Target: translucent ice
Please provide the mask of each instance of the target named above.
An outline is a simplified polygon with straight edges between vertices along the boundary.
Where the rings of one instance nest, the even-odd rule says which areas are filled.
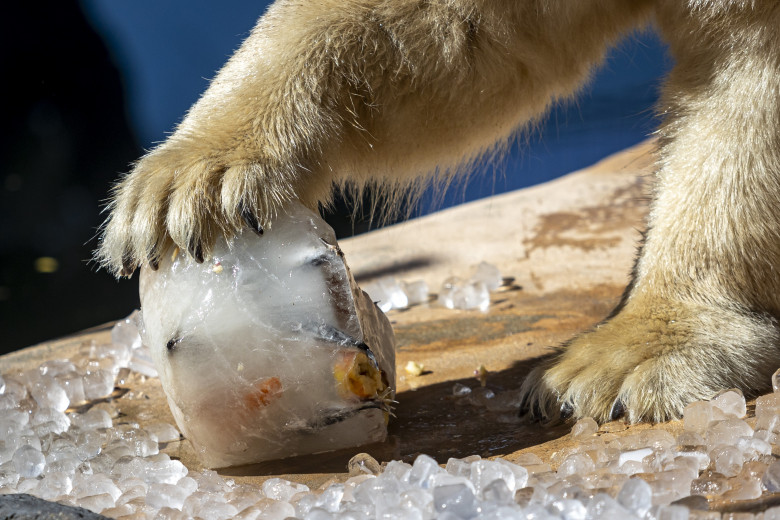
[[[478,265],[474,274],[471,278],[471,282],[480,282],[484,283],[488,291],[494,291],[502,285],[503,280],[499,270],[496,266],[483,261]]]
[[[407,294],[397,280],[392,277],[385,277],[365,285],[365,291],[384,313],[392,309],[401,309],[406,308],[409,304],[409,300]]]
[[[741,418],[745,416],[746,412],[746,402],[742,392],[737,389],[732,389],[721,392],[711,400],[714,414],[712,418],[718,420],[733,416],[737,418]]]
[[[780,392],[775,392],[757,398],[755,411],[756,417],[760,417],[764,415],[773,415],[780,414]]]
[[[39,476],[43,471],[45,467],[45,458],[41,451],[32,446],[26,445],[16,450],[12,459],[14,465],[19,475],[26,478],[33,478]]]
[[[688,404],[684,409],[683,419],[685,430],[696,432],[703,432],[712,420],[713,416],[712,404],[710,402],[699,401]]]
[[[762,483],[767,490],[772,493],[780,492],[780,461],[775,461],[767,467],[762,479]]]
[[[484,312],[488,310],[490,303],[490,297],[489,292],[485,284],[480,281],[465,281],[456,277],[451,277],[444,281],[440,290],[438,297],[438,302],[443,306],[450,309],[478,309]]]
[[[652,505],[652,488],[648,483],[639,478],[631,478],[624,483],[617,496],[617,502],[634,513],[639,517],[643,517],[650,509]]]
[[[720,473],[727,477],[735,477],[741,468],[743,463],[742,454],[740,450],[733,446],[725,446],[721,445],[712,450],[710,456],[714,463],[714,470]]]
[[[319,217],[301,205],[291,205],[260,237],[248,231],[229,244],[217,243],[210,262],[198,263],[186,254],[165,253],[158,271],[143,270],[141,281],[144,344],[150,348],[179,429],[195,445],[204,464],[213,468],[356,446],[385,439],[388,408],[394,393],[394,339],[388,320],[367,295],[354,282],[331,229]]]
[[[428,301],[429,295],[429,288],[427,283],[422,280],[418,280],[411,282],[402,282],[401,285],[407,297],[409,305],[413,305],[425,303]]]
[[[51,408],[61,412],[63,412],[69,407],[70,401],[64,388],[53,378],[47,378],[38,381],[31,387],[30,391],[38,406]]]
[[[469,518],[476,515],[477,511],[477,505],[475,497],[473,493],[469,487],[463,484],[455,484],[436,487],[433,492],[434,507],[439,514],[450,513],[452,518]]]
[[[711,448],[721,445],[735,445],[740,437],[749,437],[753,435],[753,430],[747,423],[742,420],[733,418],[715,422],[709,427],[706,433],[707,444]]]
[[[598,430],[598,425],[595,420],[590,417],[584,417],[576,422],[572,429],[571,433],[572,437],[576,438],[581,437],[585,438],[593,436]]]
[[[118,321],[112,329],[111,336],[113,345],[125,347],[131,351],[138,348],[142,345],[139,328],[139,318],[138,311],[135,312],[123,320]]]
[[[114,387],[114,377],[111,371],[100,369],[94,370],[87,370],[83,377],[83,385],[85,396],[88,400],[102,398],[111,394]]]
[[[164,443],[179,440],[180,436],[179,432],[170,424],[163,422],[157,422],[146,426],[146,430],[155,438],[157,442]]]

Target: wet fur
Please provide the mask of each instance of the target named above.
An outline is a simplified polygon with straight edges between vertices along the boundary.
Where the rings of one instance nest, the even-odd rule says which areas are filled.
[[[298,199],[311,207],[328,202],[334,186],[380,186],[392,204],[410,186],[417,187],[434,178],[448,179],[481,158],[499,152],[519,128],[541,115],[552,101],[572,95],[601,60],[607,48],[627,32],[654,23],[669,44],[676,64],[665,85],[659,109],[662,120],[656,189],[645,240],[623,303],[609,319],[564,345],[556,357],[525,380],[526,409],[540,417],[591,416],[601,421],[625,412],[630,420],[677,418],[688,401],[707,398],[722,388],[739,387],[749,396],[768,388],[770,374],[780,363],[780,282],[780,42],[780,4],[772,0],[323,0],[307,2],[277,0],[166,143],[146,154],[116,188],[97,257],[112,272],[128,274],[147,261],[153,264],[171,240],[197,258],[207,258],[217,235],[232,236],[247,223],[262,229],[287,200]]]

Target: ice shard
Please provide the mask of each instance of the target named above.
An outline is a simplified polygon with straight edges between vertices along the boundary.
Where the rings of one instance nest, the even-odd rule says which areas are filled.
[[[145,344],[149,346],[171,409],[181,431],[192,442],[206,467],[224,467],[345,448],[385,440],[386,424],[395,390],[395,349],[393,333],[388,320],[370,298],[355,283],[331,228],[317,215],[299,204],[289,206],[260,237],[249,229],[230,242],[218,242],[211,260],[200,264],[174,249],[167,251],[157,270],[143,269],[140,286]]]

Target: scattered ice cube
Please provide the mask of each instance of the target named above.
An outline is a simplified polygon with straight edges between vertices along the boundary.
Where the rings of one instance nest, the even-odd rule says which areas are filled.
[[[494,291],[502,285],[503,280],[499,270],[496,266],[483,261],[477,266],[476,271],[471,278],[471,282],[480,282],[484,284],[488,291]]]
[[[565,458],[558,468],[558,476],[561,478],[567,477],[573,475],[583,475],[592,472],[595,468],[593,459],[588,455],[584,453],[573,453]]]
[[[385,440],[387,408],[395,390],[394,338],[387,318],[356,285],[346,265],[332,230],[319,216],[300,205],[292,205],[259,237],[248,230],[230,244],[218,243],[213,255],[224,269],[216,273],[208,263],[199,264],[186,255],[179,255],[172,262],[166,253],[158,271],[144,270],[140,281],[144,328],[143,343],[149,346],[180,431],[195,445],[200,457],[208,467],[221,467],[355,446]]]
[[[710,456],[714,464],[714,470],[720,473],[727,477],[733,477],[737,475],[742,467],[743,461],[742,452],[734,446],[722,445],[712,450]]]
[[[461,383],[455,383],[452,388],[452,395],[456,397],[463,397],[468,395],[472,393],[472,389],[469,387]]]
[[[14,453],[12,458],[13,464],[20,477],[25,478],[32,478],[37,477],[42,474],[46,463],[45,458],[39,449],[29,445],[24,445],[17,449]]]
[[[131,359],[133,351],[133,347],[129,345],[115,342],[108,344],[93,344],[90,349],[90,357],[100,359],[111,359],[112,371],[116,376],[120,368],[127,367]],[[112,336],[114,331],[119,324],[112,329]],[[121,320],[119,323],[123,323]]]
[[[712,420],[713,416],[712,405],[710,402],[702,401],[698,401],[688,404],[684,409],[683,420],[685,430],[696,432],[701,432],[705,431],[707,427]]]
[[[37,488],[37,495],[46,500],[53,500],[61,496],[70,494],[72,487],[72,479],[69,474],[62,472],[47,472]]]
[[[364,290],[369,296],[383,312],[387,312],[393,309],[402,309],[408,307],[409,303],[408,296],[397,280],[392,277],[385,277],[375,281],[365,284]]]
[[[164,443],[180,440],[180,434],[176,428],[172,425],[164,422],[156,422],[146,426],[145,428],[154,438],[157,442]]]
[[[766,489],[771,493],[775,493],[780,492],[780,461],[775,461],[767,467],[762,479],[762,482]]]
[[[476,515],[477,511],[477,502],[474,494],[469,487],[464,484],[455,484],[436,487],[433,491],[434,508],[440,514],[449,513],[450,518],[470,518]]]
[[[182,509],[184,502],[190,494],[187,490],[172,484],[159,483],[150,485],[145,498],[147,504],[152,507],[159,509],[163,507],[169,507],[180,510]]]
[[[63,359],[57,359],[55,360],[49,360],[42,363],[38,368],[38,370],[42,376],[55,377],[64,374],[71,373],[76,370],[76,366],[71,361]]]
[[[82,376],[75,370],[70,372],[59,374],[55,377],[56,382],[63,388],[68,399],[71,405],[79,405],[86,401]]]
[[[408,305],[417,305],[427,303],[429,298],[429,285],[423,280],[418,280],[411,282],[402,282],[401,286],[407,297]]]
[[[70,400],[64,388],[57,382],[55,378],[48,378],[37,381],[30,389],[31,394],[37,403],[39,407],[50,408],[63,412],[69,408]]]
[[[158,373],[155,367],[150,348],[144,345],[134,350],[128,367],[134,372],[141,374],[148,377],[158,377]]]
[[[75,415],[73,419],[74,424],[83,430],[88,431],[93,431],[102,428],[111,428],[112,424],[111,416],[104,410],[92,407],[86,413]]]
[[[753,435],[753,430],[744,420],[733,418],[714,422],[711,425],[707,430],[706,434],[707,444],[711,448],[721,445],[728,445],[735,446],[740,437],[749,437]]]
[[[450,309],[459,309],[463,310],[478,309],[484,312],[488,310],[490,303],[490,295],[486,285],[480,281],[471,282],[455,277],[451,277],[444,281],[440,290],[438,297],[438,302],[443,306]]]
[[[102,398],[108,396],[113,392],[114,384],[114,376],[112,372],[102,369],[86,370],[83,379],[83,386],[86,399],[90,400]]]
[[[68,416],[61,411],[50,408],[39,408],[34,414],[31,421],[31,425],[36,428],[38,434],[41,435],[43,430],[47,433],[64,433],[69,427],[71,422]]]
[[[719,393],[710,401],[713,406],[713,419],[718,420],[730,417],[743,418],[746,414],[746,401],[741,391],[737,389],[731,389]]]
[[[780,392],[775,392],[757,398],[755,412],[757,418],[766,415],[780,415]]]
[[[288,502],[295,496],[301,493],[305,493],[309,491],[308,487],[302,484],[295,483],[279,478],[274,477],[266,480],[262,485],[262,490],[266,496],[277,501]]]
[[[621,453],[618,460],[618,465],[621,466],[627,462],[632,461],[641,463],[644,458],[653,453],[652,449],[648,448],[641,448],[641,449],[626,451]]]
[[[595,420],[590,417],[585,417],[578,420],[573,427],[571,433],[572,437],[577,438],[585,438],[593,436],[598,430],[598,425]]]
[[[638,517],[644,517],[650,509],[652,505],[652,488],[648,483],[639,478],[629,478],[622,486],[616,498],[618,503],[627,509],[631,511]]]

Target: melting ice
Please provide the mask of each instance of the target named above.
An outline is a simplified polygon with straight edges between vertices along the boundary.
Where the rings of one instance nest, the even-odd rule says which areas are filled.
[[[319,216],[300,205],[292,205],[260,236],[248,231],[231,242],[217,244],[212,261],[199,264],[189,256],[169,251],[157,271],[144,270],[140,281],[145,345],[149,346],[178,426],[196,447],[204,464],[210,467],[221,467],[350,447],[385,440],[387,416],[395,385],[394,337],[387,318],[353,280],[331,229]]]

